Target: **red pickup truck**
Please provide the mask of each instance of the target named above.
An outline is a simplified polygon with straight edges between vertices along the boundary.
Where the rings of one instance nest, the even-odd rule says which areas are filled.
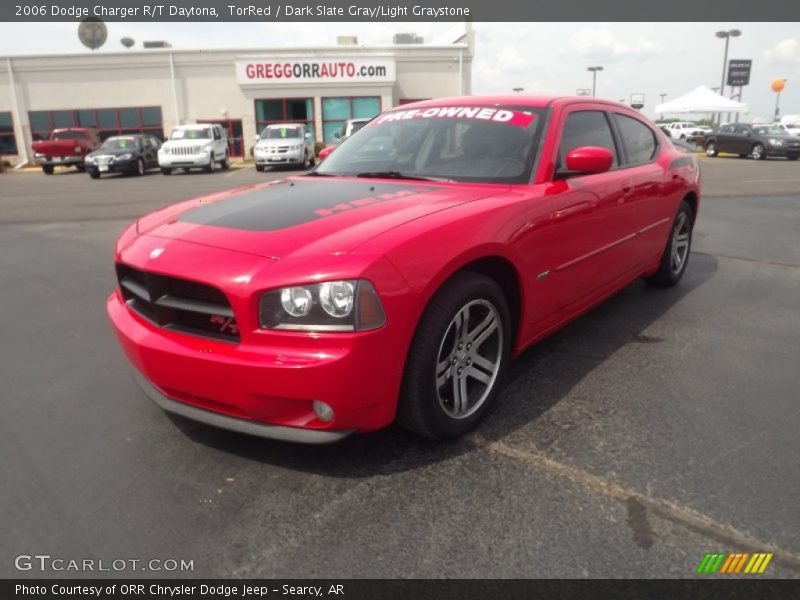
[[[80,171],[84,171],[84,159],[86,154],[100,146],[100,140],[95,130],[86,128],[70,128],[66,129],[56,129],[52,131],[48,140],[33,142],[32,147],[36,163],[41,165],[44,173],[49,175],[54,172],[54,167],[59,165],[74,166]]]

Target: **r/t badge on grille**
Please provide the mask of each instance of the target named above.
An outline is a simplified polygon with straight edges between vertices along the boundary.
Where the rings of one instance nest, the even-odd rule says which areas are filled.
[[[164,251],[164,247],[159,247],[152,250],[149,255],[150,259],[155,259],[159,257]]]

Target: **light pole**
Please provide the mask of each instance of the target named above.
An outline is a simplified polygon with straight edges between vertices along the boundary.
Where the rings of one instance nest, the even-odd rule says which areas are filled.
[[[725,31],[717,31],[715,34],[716,38],[725,39],[725,44],[723,64],[722,75],[720,90],[720,95],[725,96],[725,79],[727,66],[729,43],[731,37],[737,37],[741,35],[741,31],[737,29],[732,29]],[[721,124],[722,116],[721,111],[719,114],[719,121]]]
[[[659,103],[663,104],[667,95],[666,93],[661,93],[659,95],[661,102]],[[663,120],[663,114],[662,112],[660,119],[662,122]]]
[[[776,93],[776,104],[775,109],[774,122],[779,122],[779,105],[780,95],[788,79],[782,78],[772,82],[772,88]]]
[[[593,73],[592,96],[592,97],[596,97],[596,80],[597,72],[603,70],[603,66],[591,66],[586,69]]]

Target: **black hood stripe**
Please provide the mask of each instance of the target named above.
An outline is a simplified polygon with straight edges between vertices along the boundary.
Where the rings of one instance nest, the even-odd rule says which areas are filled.
[[[176,220],[187,223],[253,231],[273,231],[295,226],[374,204],[408,197],[439,189],[435,186],[422,186],[405,183],[387,183],[326,180],[322,181],[297,180],[289,182],[283,182],[247,192],[215,203],[202,205],[180,215]]]

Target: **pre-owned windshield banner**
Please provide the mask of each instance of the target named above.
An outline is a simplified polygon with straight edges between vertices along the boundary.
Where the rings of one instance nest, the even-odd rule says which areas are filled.
[[[150,3],[139,0],[59,0],[46,2],[18,1],[0,2],[0,21],[44,22],[49,21],[77,21],[89,18],[98,18],[105,21],[208,22],[238,21],[245,22],[353,21],[370,22],[455,21],[532,22],[555,21],[585,22],[594,21],[717,21],[723,18],[727,21],[795,21],[798,17],[797,3],[789,0],[727,0],[723,3],[691,0],[671,0],[668,5],[654,2],[632,2],[628,0],[561,0],[557,1],[505,0],[501,2],[488,2],[484,0],[394,0],[390,2],[375,0],[178,0]],[[687,40],[675,40],[682,45]]]

